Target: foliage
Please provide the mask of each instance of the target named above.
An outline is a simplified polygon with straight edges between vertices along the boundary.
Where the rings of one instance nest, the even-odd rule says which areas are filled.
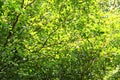
[[[0,79],[5,80],[9,79],[10,80],[50,80],[118,80],[120,76],[120,70],[119,72],[120,64],[120,51],[119,46],[120,30],[119,25],[120,21],[119,17],[119,6],[120,2],[116,0],[116,2],[113,0],[113,2],[110,0],[52,0],[1,0],[0,3]]]

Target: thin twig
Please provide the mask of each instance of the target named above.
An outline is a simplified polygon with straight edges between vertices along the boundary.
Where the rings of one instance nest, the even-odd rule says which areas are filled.
[[[53,32],[51,32],[43,43],[40,49],[39,47],[37,50],[36,50],[32,52],[36,52],[42,50],[47,44],[47,43],[53,33],[54,34],[59,28],[60,27],[56,28]],[[35,45],[34,48],[36,47]],[[50,46],[49,44],[48,46]],[[61,42],[60,43],[61,45]],[[59,43],[58,42],[58,44],[59,44]],[[55,45],[56,45],[56,44],[55,43]]]
[[[47,43],[47,42],[53,33],[55,33],[59,28],[59,27],[56,29],[48,35],[48,37],[43,44],[39,51],[43,48],[44,48],[44,47]]]
[[[24,9],[28,8],[27,7],[32,5],[36,0],[33,0],[33,1],[26,5]]]

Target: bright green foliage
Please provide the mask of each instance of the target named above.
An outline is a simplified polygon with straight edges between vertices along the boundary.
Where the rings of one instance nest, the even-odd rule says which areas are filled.
[[[0,80],[120,80],[120,73],[119,69],[120,67],[120,42],[119,44],[120,36],[120,27],[119,4],[120,4],[119,0],[79,0],[1,0],[0,3]]]

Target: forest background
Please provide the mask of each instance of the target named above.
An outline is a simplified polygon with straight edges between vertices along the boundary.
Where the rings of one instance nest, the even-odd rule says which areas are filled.
[[[0,80],[119,80],[120,78],[120,14],[119,16],[120,10],[120,0],[0,0]]]

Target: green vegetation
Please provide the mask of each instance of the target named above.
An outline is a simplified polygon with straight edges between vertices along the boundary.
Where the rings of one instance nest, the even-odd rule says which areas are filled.
[[[120,14],[120,0],[0,0],[0,80],[119,80],[120,78]]]

